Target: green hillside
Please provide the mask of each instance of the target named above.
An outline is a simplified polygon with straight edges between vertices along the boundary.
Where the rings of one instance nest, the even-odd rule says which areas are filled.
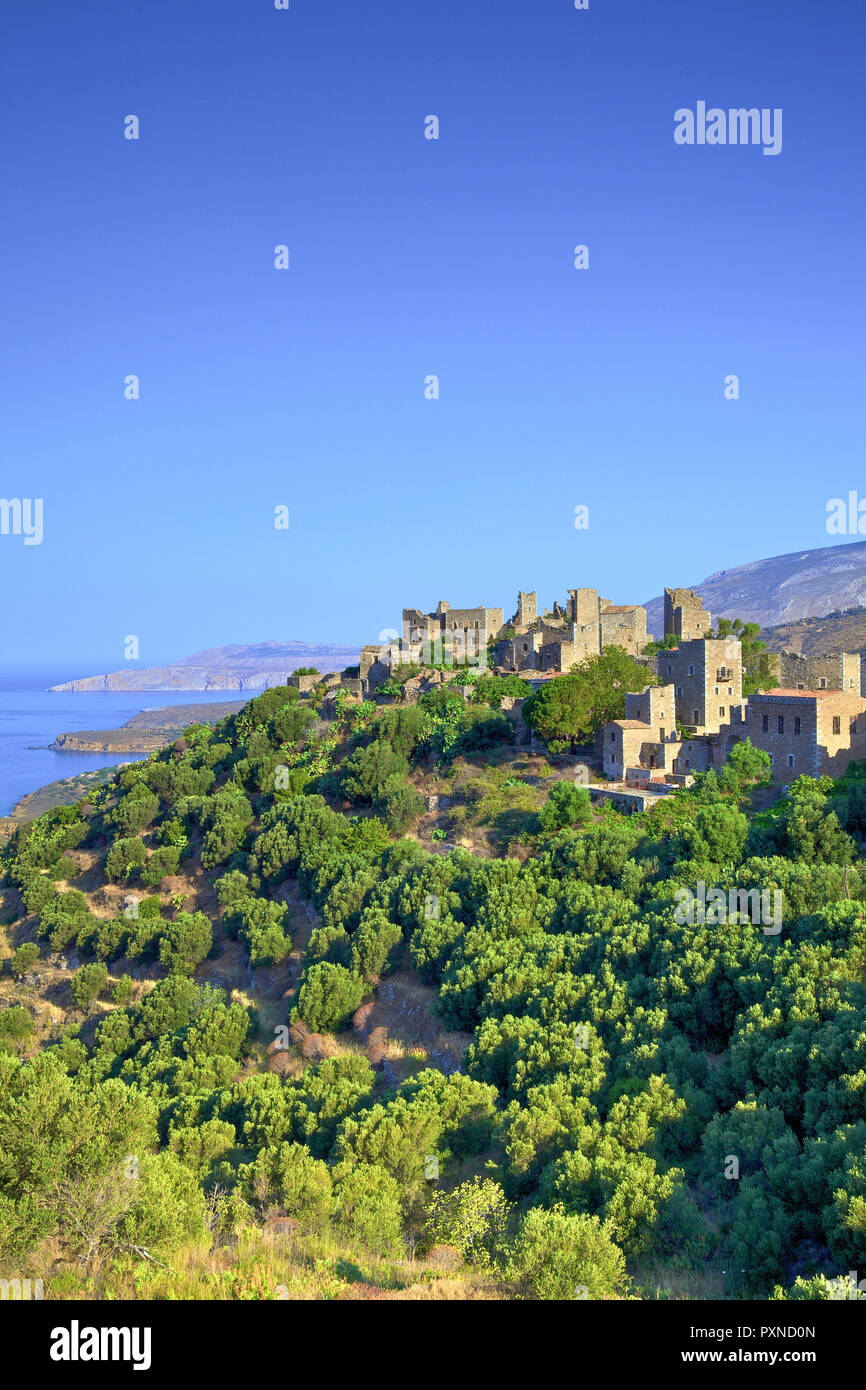
[[[43,1278],[46,1298],[553,1299],[691,1298],[830,1297],[830,1281],[866,1263],[866,767],[853,767],[844,781],[799,779],[783,803],[752,811],[766,756],[739,744],[732,763],[636,817],[592,810],[573,757],[522,751],[500,700],[511,684],[480,679],[466,702],[448,685],[410,704],[342,702],[332,723],[285,685],[267,691],[213,727],[192,724],[176,742],[16,830],[3,852],[0,1012],[0,1263],[8,1277]],[[745,906],[682,915],[700,887],[753,892]]]

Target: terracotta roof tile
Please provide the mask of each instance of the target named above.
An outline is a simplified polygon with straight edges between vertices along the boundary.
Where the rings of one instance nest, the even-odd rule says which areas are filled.
[[[756,699],[764,695],[774,697],[795,698],[820,698],[832,695],[853,694],[855,692],[847,692],[835,689],[809,690],[777,687],[766,691],[757,692],[746,699]]]

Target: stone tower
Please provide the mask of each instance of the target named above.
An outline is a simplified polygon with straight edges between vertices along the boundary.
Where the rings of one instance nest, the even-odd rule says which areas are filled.
[[[521,628],[526,627],[537,620],[537,591],[529,592],[519,591],[516,618],[516,627]]]
[[[579,588],[569,590],[568,616],[571,622],[576,623],[579,627],[584,627],[599,623],[599,615],[600,609],[598,591],[592,588]]]
[[[676,588],[671,590],[666,587],[664,597],[664,636],[674,636],[685,642],[703,637],[710,631],[712,624],[712,615],[703,609],[702,599],[693,590]]]

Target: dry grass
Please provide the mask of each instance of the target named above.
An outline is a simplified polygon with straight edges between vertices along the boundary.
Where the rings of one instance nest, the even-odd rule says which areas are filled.
[[[267,1237],[260,1231],[250,1231],[231,1244],[210,1248],[206,1242],[191,1245],[169,1256],[170,1270],[142,1260],[122,1258],[93,1271],[88,1277],[67,1264],[55,1263],[53,1273],[45,1281],[46,1300],[107,1300],[238,1301],[261,1300],[285,1301],[402,1300],[421,1301],[496,1300],[511,1297],[508,1287],[477,1271],[439,1271],[423,1261],[382,1259],[360,1250],[341,1246],[328,1236]]]
[[[685,1269],[653,1264],[636,1267],[632,1272],[635,1280],[646,1292],[648,1298],[681,1301],[725,1301],[727,1297],[725,1277],[720,1270],[708,1265],[699,1268]]]

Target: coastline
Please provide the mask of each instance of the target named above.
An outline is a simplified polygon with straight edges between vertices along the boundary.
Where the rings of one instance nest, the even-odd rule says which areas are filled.
[[[184,726],[200,722],[215,723],[243,706],[247,699],[236,694],[224,699],[166,690],[152,696],[150,692],[57,694],[45,691],[46,681],[41,672],[32,676],[9,674],[0,679],[0,822],[4,822],[6,831],[54,806],[72,803],[94,783],[93,772],[109,778],[121,763],[140,760],[177,738]]]

